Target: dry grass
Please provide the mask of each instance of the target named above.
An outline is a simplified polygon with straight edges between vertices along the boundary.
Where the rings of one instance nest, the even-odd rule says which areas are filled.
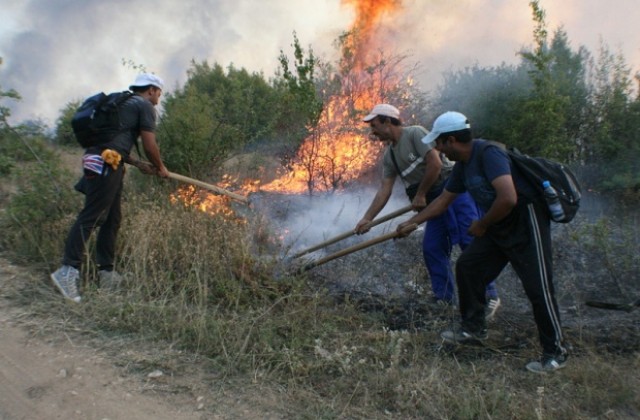
[[[348,299],[339,302],[301,278],[287,274],[278,263],[277,244],[267,242],[263,220],[235,221],[167,203],[167,191],[153,186],[144,193],[129,194],[125,206],[125,224],[121,230],[118,267],[126,276],[126,283],[120,293],[108,294],[98,289],[90,260],[84,269],[83,305],[67,305],[42,278],[58,261],[70,213],[37,220],[47,236],[33,239],[50,241],[46,249],[22,260],[35,261],[41,253],[46,259],[31,265],[34,275],[3,293],[23,309],[23,319],[46,334],[56,330],[119,350],[121,362],[132,371],[157,365],[168,371],[186,371],[196,358],[201,368],[216,373],[210,387],[223,387],[243,393],[250,385],[279,396],[278,413],[283,418],[310,418],[567,419],[606,419],[637,418],[640,414],[640,355],[624,343],[638,343],[638,328],[628,328],[629,338],[615,337],[618,346],[603,346],[603,337],[588,326],[569,328],[575,350],[566,369],[553,375],[535,376],[522,369],[527,360],[537,356],[535,333],[529,314],[520,317],[519,307],[500,316],[491,329],[496,332],[485,346],[449,348],[442,346],[437,334],[453,319],[436,315],[404,331],[390,330],[384,311],[363,311],[361,305]],[[600,231],[584,230],[570,243],[601,244],[609,239]],[[143,353],[121,351],[132,348],[132,342],[180,350],[182,357],[162,351]],[[25,226],[12,225],[12,239],[27,233]],[[570,289],[578,289],[577,278],[571,277]],[[627,271],[630,257],[620,256]]]

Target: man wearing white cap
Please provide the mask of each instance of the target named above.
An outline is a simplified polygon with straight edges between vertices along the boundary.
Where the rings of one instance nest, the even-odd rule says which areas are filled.
[[[543,202],[526,198],[535,196],[532,187],[510,163],[509,157],[503,149],[484,140],[472,138],[469,122],[465,116],[457,112],[447,112],[437,118],[429,135],[422,140],[427,143],[436,142],[438,150],[456,163],[442,193],[423,210],[397,227],[400,233],[413,223],[419,224],[432,219],[445,212],[458,195],[468,191],[484,212],[484,216],[472,222],[469,231],[475,238],[456,261],[456,277],[460,302],[461,324],[459,328],[442,332],[441,336],[445,342],[462,343],[482,341],[487,338],[486,322],[483,315],[485,307],[484,286],[493,279],[510,263],[520,279],[531,304],[543,351],[541,359],[528,363],[525,368],[536,373],[545,373],[565,367],[568,354],[564,346],[559,313],[552,280],[552,257],[550,227],[550,218]]]
[[[371,133],[379,139],[390,143],[383,157],[383,177],[381,185],[370,206],[355,228],[355,233],[362,234],[369,230],[367,226],[385,206],[389,199],[397,176],[401,178],[413,207],[417,211],[423,209],[429,201],[435,199],[443,189],[445,181],[452,169],[453,163],[440,155],[435,148],[435,143],[424,143],[420,140],[427,135],[427,130],[420,126],[402,126],[398,108],[388,104],[378,104],[363,120],[371,125]],[[477,207],[469,195],[465,194],[459,197],[446,214],[432,220],[426,226],[423,241],[423,257],[430,277],[435,303],[446,305],[454,303],[454,279],[450,259],[453,245],[458,244],[463,250],[473,239],[467,232],[471,221],[479,217]],[[491,303],[486,314],[488,318],[492,318],[500,303],[494,283],[487,285],[487,296]]]
[[[168,177],[169,173],[161,158],[155,135],[156,121],[155,107],[159,102],[163,87],[163,81],[155,74],[146,73],[138,75],[129,88],[133,93],[119,108],[119,126],[109,140],[86,150],[83,156],[83,176],[76,186],[77,190],[85,194],[85,203],[66,239],[62,267],[50,275],[53,283],[66,298],[75,302],[81,302],[81,297],[78,291],[78,282],[80,275],[80,265],[84,258],[85,246],[94,229],[99,227],[96,245],[96,260],[98,267],[101,287],[108,290],[114,290],[122,278],[114,269],[116,237],[121,224],[121,199],[125,169],[124,162],[134,165],[146,174],[154,174],[163,178]],[[130,153],[139,136],[149,163],[145,163],[131,157]]]

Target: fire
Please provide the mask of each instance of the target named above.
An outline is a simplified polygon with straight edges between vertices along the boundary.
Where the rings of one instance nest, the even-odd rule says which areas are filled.
[[[170,200],[172,204],[181,203],[186,207],[192,207],[209,214],[216,215],[220,215],[226,219],[239,221],[241,219],[237,217],[235,213],[229,204],[230,199],[226,197],[209,193],[203,190],[198,189],[190,184],[179,188],[176,192],[170,195]]]
[[[298,161],[294,163],[292,169],[270,183],[260,186],[260,191],[283,192],[297,194],[316,191],[331,191],[336,189],[340,186],[358,178],[362,169],[372,166],[376,161],[378,154],[378,149],[362,135],[355,135],[351,134],[339,135],[335,138],[331,137],[329,133],[325,133],[318,139],[307,139],[302,145],[298,152]]]
[[[342,76],[341,92],[328,98],[317,127],[312,127],[312,133],[303,143],[299,149],[289,171],[279,174],[279,178],[265,185],[260,186],[260,190],[285,193],[312,193],[318,191],[334,191],[357,179],[363,171],[373,166],[378,160],[381,151],[380,144],[373,142],[364,134],[366,127],[361,121],[362,113],[368,111],[376,104],[384,101],[383,92],[378,88],[386,84],[402,82],[382,72],[370,72],[371,64],[381,56],[374,57],[370,48],[375,37],[375,26],[384,14],[395,11],[400,7],[401,0],[343,0],[343,3],[354,6],[356,10],[356,17],[352,27],[352,36],[344,39],[343,52],[349,50],[348,59],[351,70]]]
[[[358,44],[355,49],[353,45],[348,46],[356,53],[356,61],[360,64],[366,65],[368,52],[374,47],[373,42],[376,38],[375,33],[376,26],[382,19],[385,14],[390,14],[399,10],[402,2],[401,0],[342,0],[343,4],[354,6],[356,12],[356,16],[351,28],[360,32]]]
[[[356,11],[356,19],[353,26],[367,33],[367,38],[371,39],[371,34],[376,23],[380,21],[382,15],[387,12],[395,12],[401,7],[401,0],[342,0],[342,4],[353,5]]]
[[[352,35],[343,39],[342,51],[344,68],[349,69],[342,72],[341,92],[328,98],[317,126],[311,128],[311,135],[304,140],[288,170],[282,169],[276,179],[264,185],[255,180],[240,180],[226,174],[218,184],[221,188],[236,190],[246,195],[257,190],[290,194],[335,191],[349,184],[377,162],[382,149],[380,143],[371,141],[367,134],[368,128],[362,121],[362,116],[378,103],[386,102],[389,86],[404,84],[411,86],[412,80],[403,80],[389,68],[379,65],[387,60],[376,49],[376,27],[385,16],[397,11],[401,5],[401,0],[342,0],[343,4],[355,7],[356,15],[351,30]],[[176,192],[174,200],[180,199],[186,206],[195,206],[204,212],[232,217],[233,213],[226,198],[204,192],[197,193],[193,187],[186,187]]]

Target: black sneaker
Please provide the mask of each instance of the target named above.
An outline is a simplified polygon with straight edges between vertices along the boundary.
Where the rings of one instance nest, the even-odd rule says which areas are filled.
[[[526,367],[529,371],[540,374],[544,374],[558,370],[564,368],[568,357],[568,353],[564,353],[559,355],[549,355],[547,354],[542,356],[541,360],[537,361],[533,361],[527,364]]]
[[[488,333],[486,329],[482,329],[481,331],[477,332],[472,332],[468,331],[461,327],[457,329],[453,330],[446,330],[441,333],[441,337],[446,343],[453,344],[477,343],[486,340],[488,337]]]

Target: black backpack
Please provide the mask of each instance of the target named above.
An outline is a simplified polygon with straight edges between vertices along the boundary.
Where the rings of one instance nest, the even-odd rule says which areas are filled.
[[[124,91],[107,94],[102,92],[87,98],[77,110],[74,115],[71,121],[72,127],[76,138],[78,142],[82,147],[87,148],[99,145],[108,142],[121,132],[120,121],[120,111],[121,105],[135,94],[130,91]]]
[[[514,148],[507,148],[503,144],[491,141],[487,141],[483,147],[483,151],[488,145],[495,145],[504,149],[507,153],[513,164],[527,180],[536,192],[535,197],[528,198],[544,200],[543,182],[547,180],[556,191],[560,201],[564,213],[564,217],[560,219],[550,219],[559,223],[568,223],[573,220],[580,206],[581,192],[581,187],[574,173],[565,165],[552,160],[540,157],[532,157],[522,153]]]

